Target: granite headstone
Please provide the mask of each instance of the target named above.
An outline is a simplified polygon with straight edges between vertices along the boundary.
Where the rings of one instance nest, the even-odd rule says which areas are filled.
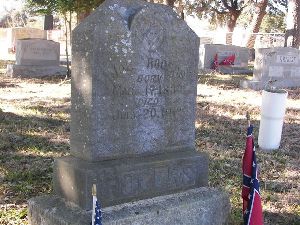
[[[17,40],[28,39],[47,39],[47,31],[36,28],[26,27],[14,27],[9,29],[7,37],[8,39],[8,52],[13,51],[14,48],[15,50]]]
[[[90,207],[89,200],[85,197],[93,180],[97,180],[102,195],[107,197],[101,201],[104,205],[108,205],[157,195],[194,186],[207,184],[207,165],[203,155],[194,153],[195,127],[195,103],[197,76],[197,66],[199,39],[188,26],[167,7],[160,7],[140,1],[134,6],[129,0],[115,4],[106,3],[79,25],[73,32],[72,81],[71,136],[71,157],[64,158],[56,161],[56,166],[57,181],[55,185],[57,192],[84,208]],[[65,195],[65,190],[69,186],[62,177],[66,177],[65,171],[74,171],[74,180],[85,180],[84,187],[78,187],[79,181],[75,181],[74,190]],[[81,159],[94,163],[80,163]]]
[[[276,81],[271,84],[275,87],[285,88],[290,87],[300,87],[300,50],[294,48],[288,47],[275,47],[273,48],[264,48],[256,49],[255,56],[254,69],[253,80],[249,81],[241,81],[241,87],[247,88],[258,89],[263,89],[269,80]]]
[[[200,57],[199,66],[200,68],[204,68],[208,69],[212,68],[212,67],[216,53],[218,56],[218,61],[219,63],[223,61],[226,57],[233,55],[235,55],[235,59],[234,64],[236,66],[242,67],[246,67],[248,66],[249,56],[249,52],[248,48],[237,46],[232,45],[212,44],[205,44],[200,46],[199,57]]]
[[[248,70],[248,63],[250,55],[249,54],[249,49],[244,47],[236,46],[232,45],[212,44],[204,44],[200,46],[199,53],[199,67],[200,71],[203,69],[212,69],[217,55],[217,60],[219,64],[228,57],[233,56],[234,54],[235,59],[233,65],[227,66],[218,66],[217,70],[221,73],[228,74],[253,74],[252,70]]]
[[[65,201],[74,203],[83,210],[90,210],[92,206],[91,186],[94,182],[98,188],[97,196],[103,207],[112,206],[141,199],[150,213],[152,203],[145,199],[157,197],[163,206],[168,209],[169,200],[163,200],[163,196],[174,193],[172,200],[178,207],[183,199],[190,198],[200,203],[201,197],[185,191],[208,185],[208,155],[195,151],[195,115],[199,38],[170,7],[138,0],[107,0],[78,26],[73,32],[72,55],[72,97],[71,120],[71,155],[54,160],[54,193]],[[140,220],[125,213],[120,209],[115,215],[119,224],[143,224]],[[186,201],[182,213],[187,221],[197,219],[188,206],[195,207],[194,201]],[[43,213],[32,213],[32,210],[40,208],[38,201],[33,200],[30,204],[33,224],[40,220]],[[226,222],[228,207],[218,217],[218,224]],[[125,207],[131,213],[139,214],[131,203]],[[51,225],[58,222],[55,211],[50,217]],[[228,206],[227,197],[219,204]],[[62,224],[68,224],[68,214]],[[57,200],[44,200],[59,203]]]
[[[60,50],[60,43],[49,40],[37,39],[26,39],[24,40],[18,40],[16,46],[18,50],[16,53],[16,64],[19,65],[24,65],[45,66],[59,66]]]
[[[37,39],[25,39],[23,40],[16,40],[16,64],[7,66],[7,75],[14,77],[37,77],[55,75],[66,75],[66,68],[60,65],[60,43],[49,40]]]
[[[185,23],[163,7],[142,4],[135,7],[125,2],[115,6],[103,7],[88,18],[73,31],[72,105],[71,136],[71,152],[74,156],[94,161],[98,160],[136,156],[152,155],[160,153],[173,152],[184,149],[189,150],[194,149],[195,98],[196,94],[198,49],[199,39]],[[99,25],[98,20],[103,21]]]

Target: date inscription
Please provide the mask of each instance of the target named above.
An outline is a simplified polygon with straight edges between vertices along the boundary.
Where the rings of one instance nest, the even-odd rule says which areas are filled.
[[[143,74],[135,74],[135,67],[129,68],[126,66],[112,66],[113,79],[110,79],[110,83],[109,94],[113,97],[122,98],[129,103],[116,108],[114,113],[111,116],[113,120],[159,119],[168,118],[177,118],[179,114],[183,112],[182,102],[181,97],[174,101],[169,101],[172,99],[172,95],[184,94],[190,90],[186,90],[185,81],[188,73],[187,70],[180,68],[164,59],[148,57],[146,60],[144,67]]]
[[[127,120],[146,119],[156,119],[167,118],[167,117],[175,119],[179,114],[183,112],[183,108],[179,107],[175,108],[153,107],[150,107],[148,108],[144,108],[138,109],[135,111],[118,110],[112,117],[113,120]]]

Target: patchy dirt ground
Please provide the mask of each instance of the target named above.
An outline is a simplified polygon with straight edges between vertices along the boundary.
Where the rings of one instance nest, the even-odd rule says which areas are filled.
[[[51,183],[53,158],[69,154],[70,88],[70,81],[58,78],[44,79],[16,79],[6,78],[0,74],[0,224],[27,224],[27,205],[26,200],[31,197],[52,191]],[[238,89],[238,83],[242,76],[224,76],[213,74],[209,76],[199,76],[197,104],[196,139],[198,150],[207,152],[210,157],[210,170],[209,185],[222,188],[229,193],[232,205],[230,224],[242,224],[241,208],[242,202],[240,195],[242,174],[241,167],[241,161],[245,146],[245,134],[247,125],[245,115],[247,110],[251,113],[252,121],[255,126],[255,136],[257,140],[259,121],[259,108],[261,100],[261,92]],[[283,224],[287,225],[300,224],[300,134],[300,88],[290,90],[286,117],[283,129],[282,142],[280,149],[272,152],[257,151],[260,169],[261,187],[265,224],[270,225]]]

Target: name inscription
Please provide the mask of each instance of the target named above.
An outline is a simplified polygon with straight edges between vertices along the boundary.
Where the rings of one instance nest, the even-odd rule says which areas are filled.
[[[153,168],[149,168],[137,170],[122,171],[120,174],[116,173],[111,169],[104,169],[103,174],[107,174],[100,176],[98,182],[99,190],[101,190],[103,196],[107,196],[107,198],[114,199],[119,198],[134,197],[148,192],[152,192],[160,193],[167,190],[169,191],[194,186],[196,183],[198,173],[197,166],[196,162],[185,165],[177,166],[158,166]]]
[[[277,63],[288,64],[298,64],[298,57],[294,56],[278,55],[277,58]]]

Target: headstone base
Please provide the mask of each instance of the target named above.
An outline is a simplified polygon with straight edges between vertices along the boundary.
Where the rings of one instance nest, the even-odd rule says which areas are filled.
[[[147,199],[142,200],[104,208],[102,208],[102,223],[105,225],[127,225],[131,224],[142,225],[154,224],[159,225],[181,224],[188,225],[219,225],[226,224],[230,211],[230,204],[228,196],[222,191],[210,188],[202,188],[192,189],[184,192]],[[90,224],[91,220],[91,211],[85,211],[75,206],[68,203],[56,196],[40,196],[29,200],[29,224],[34,225],[77,225]]]
[[[193,151],[182,151],[180,152],[139,157],[110,160],[95,162],[86,161],[72,156],[68,156],[56,159],[54,166],[54,190],[57,195],[69,201],[74,203],[83,209],[90,210],[92,198],[90,194],[93,183],[97,184],[98,192],[98,197],[105,196],[101,202],[104,207],[123,203],[182,191],[194,188],[202,187],[208,185],[208,157],[205,153]]]
[[[22,77],[26,78],[33,77],[40,77],[49,76],[60,75],[62,76],[67,74],[67,68],[63,66],[43,66],[25,65],[7,65],[7,70],[6,72],[7,76],[12,77]]]
[[[256,90],[260,90],[264,89],[268,81],[263,81],[245,80],[241,80],[240,83],[240,87],[243,88],[247,89],[245,88]],[[293,80],[277,80],[273,85],[274,87],[279,88],[289,88],[300,87],[300,79],[297,79]]]
[[[222,73],[223,74],[230,74],[234,75],[239,74],[247,74],[252,75],[253,73],[254,72],[250,69],[246,67],[227,66],[219,66],[218,68],[218,72]]]

